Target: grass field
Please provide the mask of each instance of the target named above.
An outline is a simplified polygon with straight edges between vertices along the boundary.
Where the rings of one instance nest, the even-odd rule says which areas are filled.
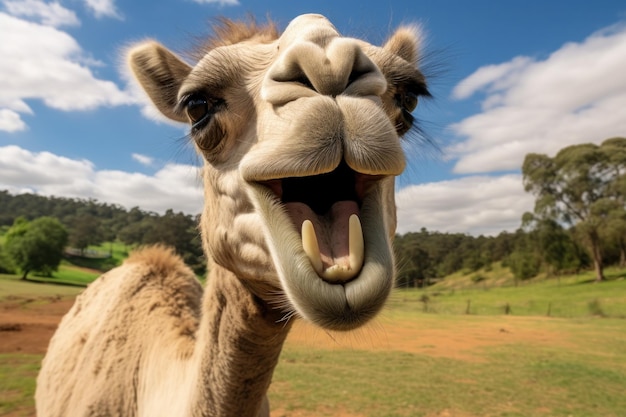
[[[515,286],[512,277],[507,276],[508,271],[497,267],[488,272],[478,272],[486,278],[478,283],[472,282],[471,277],[476,274],[456,274],[447,278],[443,281],[424,290],[411,289],[400,291],[392,300],[394,309],[411,312],[415,310],[441,314],[512,315],[561,317],[572,318],[592,315],[606,317],[626,318],[626,275],[623,270],[609,268],[605,271],[607,282],[596,283],[592,272],[585,272],[577,275],[554,278],[541,277]]]
[[[456,285],[438,285],[425,290],[398,290],[392,296],[388,307],[374,323],[352,334],[330,334],[298,323],[287,341],[269,393],[274,417],[386,417],[569,417],[623,417],[626,413],[626,285],[621,271],[609,271],[610,282],[594,284],[587,275],[531,282],[517,287],[492,287],[493,281]],[[32,416],[32,393],[41,355],[0,354],[0,415]],[[41,297],[53,295],[73,296],[81,288],[22,282],[12,276],[0,276],[0,303],[10,295]],[[467,300],[471,300],[470,314],[466,314]],[[507,303],[510,315],[503,314]]]
[[[32,407],[35,388],[35,380],[41,360],[41,355],[15,354],[0,354],[0,415],[4,416],[10,414],[16,417],[27,417],[35,415],[26,410]]]
[[[565,320],[561,319],[459,316],[417,314],[412,320],[396,321],[393,325],[410,329],[414,337],[414,345],[389,346],[385,349],[366,349],[337,345],[333,348],[312,348],[302,343],[288,342],[269,393],[273,404],[286,411],[283,415],[295,415],[295,410],[306,410],[315,416],[334,416],[337,409],[354,416],[442,416],[483,417],[574,416],[578,417],[623,416],[626,409],[626,323],[622,320],[604,319]],[[442,331],[459,337],[440,341]],[[471,334],[480,334],[477,340]]]
[[[10,275],[0,274],[0,302],[11,297],[39,297],[62,296],[75,296],[85,288],[76,286],[54,285],[43,283],[37,283],[21,280],[18,276]]]
[[[94,245],[90,246],[85,250],[88,252],[109,256],[107,257],[74,257],[70,258],[72,264],[76,266],[103,271],[105,271],[121,264],[124,259],[128,257],[128,253],[132,248],[120,242],[106,242],[100,245]]]

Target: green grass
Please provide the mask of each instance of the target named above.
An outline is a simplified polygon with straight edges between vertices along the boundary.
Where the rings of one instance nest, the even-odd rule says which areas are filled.
[[[92,282],[102,274],[100,271],[87,269],[82,267],[78,267],[64,260],[56,271],[49,277],[36,272],[29,274],[27,280],[33,282],[44,284],[68,285],[72,286],[85,287]],[[16,275],[5,275],[13,277],[13,279],[17,279],[20,277]]]
[[[9,354],[0,354],[0,415],[7,415],[10,411],[12,416],[32,416],[32,406],[35,389],[35,379],[40,365],[41,355]]]
[[[77,283],[82,284],[86,284],[90,283],[103,273],[97,270],[89,270],[80,268],[68,263],[63,262],[59,267],[58,271],[52,274],[55,280],[63,280]]]
[[[545,278],[523,283],[518,286],[496,286],[503,284],[492,277],[478,283],[469,284],[465,276],[454,277],[426,289],[397,290],[390,301],[395,309],[409,314],[415,311],[425,311],[441,314],[467,314],[469,305],[469,314],[482,315],[498,315],[507,314],[528,316],[577,317],[597,316],[626,318],[626,282],[623,271],[608,269],[607,273],[608,281],[599,283],[594,282],[592,273],[585,273],[581,275],[547,279]]]
[[[64,262],[59,267],[58,271],[56,271],[49,277],[35,273],[28,274],[27,280],[21,280],[21,275],[4,274],[0,274],[0,293],[2,292],[2,288],[6,283],[2,281],[21,282],[17,285],[25,285],[25,289],[28,291],[33,287],[28,284],[52,284],[58,287],[65,286],[85,287],[96,279],[102,273],[94,270],[86,270]],[[46,290],[41,291],[46,293]]]
[[[75,296],[85,288],[75,286],[54,285],[38,283],[34,282],[21,280],[18,276],[12,275],[0,274],[0,301],[4,300],[10,297],[40,297]]]
[[[129,251],[133,249],[120,242],[107,242],[96,246],[93,245],[88,247],[87,250],[97,251],[98,253],[112,255],[109,257],[100,258],[78,257],[79,256],[68,257],[68,261],[73,265],[96,270],[103,272],[107,271],[119,265],[128,257]]]
[[[112,242],[105,242],[99,245],[91,245],[88,249],[97,251],[101,252],[110,253],[116,261],[120,262],[127,257],[129,252],[135,247],[133,246],[128,246],[123,243],[118,241]]]

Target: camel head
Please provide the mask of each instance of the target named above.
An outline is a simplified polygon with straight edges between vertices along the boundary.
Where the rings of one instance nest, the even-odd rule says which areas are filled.
[[[190,124],[190,136],[204,160],[205,207],[201,226],[205,248],[212,262],[235,273],[254,294],[287,314],[295,313],[327,329],[344,330],[355,328],[372,318],[382,307],[394,283],[394,262],[391,244],[396,225],[394,179],[406,167],[401,138],[411,127],[418,96],[428,95],[423,74],[417,69],[419,36],[414,27],[399,28],[381,48],[353,38],[342,37],[327,19],[319,15],[304,15],[294,19],[280,36],[271,28],[245,27],[226,20],[218,30],[222,37],[204,49],[193,66],[152,40],[142,43],[129,50],[129,62],[134,75],[160,112],[172,119]]]

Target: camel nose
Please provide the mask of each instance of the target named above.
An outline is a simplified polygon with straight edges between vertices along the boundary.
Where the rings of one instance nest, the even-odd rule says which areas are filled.
[[[286,50],[282,51],[268,72],[263,87],[264,98],[275,105],[281,105],[299,98],[320,95],[335,97],[339,95],[360,96],[380,96],[386,91],[387,85],[386,81],[380,70],[364,52],[357,40],[341,37],[334,37],[311,40],[304,40],[300,39],[287,46]]]

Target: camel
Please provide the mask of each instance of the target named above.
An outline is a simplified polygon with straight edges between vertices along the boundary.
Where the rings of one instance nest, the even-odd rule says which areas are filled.
[[[224,20],[215,26],[215,36],[201,46],[193,66],[152,39],[129,48],[128,62],[134,76],[159,111],[172,120],[189,123],[191,139],[203,160],[204,205],[200,229],[209,269],[205,288],[170,248],[152,247],[136,251],[120,266],[99,277],[77,299],[52,338],[37,381],[36,404],[39,417],[108,416],[178,416],[245,417],[270,416],[266,394],[284,342],[295,318],[305,319],[329,331],[349,331],[365,324],[381,310],[394,284],[395,268],[391,243],[397,226],[393,184],[406,165],[401,137],[410,130],[419,96],[429,96],[424,76],[418,68],[420,31],[410,25],[397,29],[381,47],[341,35],[324,16],[311,14],[296,17],[280,35],[274,25]]]

